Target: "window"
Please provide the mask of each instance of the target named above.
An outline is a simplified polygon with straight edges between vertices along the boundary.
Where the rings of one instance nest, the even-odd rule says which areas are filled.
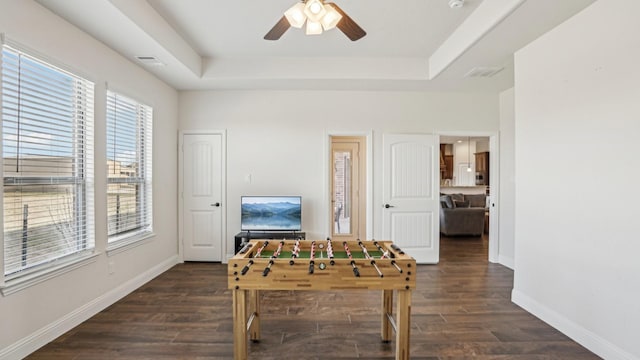
[[[93,83],[35,58],[9,45],[2,45],[2,115],[4,262],[4,275],[9,279],[49,266],[58,265],[74,256],[91,251],[94,247],[93,210]]]
[[[140,235],[151,233],[152,227],[152,108],[115,92],[107,91],[107,157],[108,179],[108,229],[109,243],[125,239],[136,239]]]

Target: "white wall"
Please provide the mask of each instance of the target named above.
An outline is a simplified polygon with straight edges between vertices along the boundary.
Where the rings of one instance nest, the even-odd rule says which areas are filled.
[[[500,204],[499,211],[499,263],[514,269],[515,218],[515,129],[514,88],[501,92],[500,97],[500,168],[499,182],[500,186],[499,193]]]
[[[485,142],[485,140],[477,140],[476,143],[476,147],[475,151],[478,153],[485,152],[489,152],[490,150],[490,144],[488,138]]]
[[[346,133],[353,132],[362,133],[373,132],[373,202],[374,238],[381,238],[382,185],[381,178],[382,133],[435,133],[443,131],[497,131],[499,126],[498,94],[471,94],[399,92],[297,91],[200,91],[180,93],[180,130],[227,129],[227,225],[228,253],[232,250],[233,235],[240,229],[239,200],[241,195],[264,194],[298,194],[303,196],[303,226],[308,238],[323,238],[327,236],[327,158],[326,137],[329,132]],[[249,173],[252,179],[251,184],[244,181]]]
[[[640,40],[640,0],[600,0],[517,53],[515,58],[516,164],[516,225],[514,301],[606,359],[640,359],[640,234],[638,223],[640,193],[635,190],[640,173],[638,152],[628,150],[635,148],[640,136]]]
[[[111,303],[121,296],[177,262],[177,113],[178,97],[176,91],[138,67],[31,0],[3,0],[0,9],[0,31],[12,39],[82,73],[96,84],[95,124],[96,138],[95,160],[96,164],[95,199],[96,249],[100,252],[97,261],[16,293],[0,297],[0,359],[20,358],[44,344]],[[110,256],[106,256],[106,167],[99,164],[106,164],[105,115],[105,82],[109,82],[111,87],[154,107],[154,223],[155,237],[137,247]],[[113,262],[114,273],[109,275],[108,262]]]

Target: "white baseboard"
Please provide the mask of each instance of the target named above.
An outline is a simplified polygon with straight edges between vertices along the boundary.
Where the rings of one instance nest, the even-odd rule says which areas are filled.
[[[179,263],[177,255],[166,260],[136,277],[128,281],[86,304],[80,307],[22,339],[4,349],[0,350],[0,360],[18,360],[23,358],[62,335],[76,326],[85,321],[159,275]]]
[[[514,270],[515,267],[514,262],[514,258],[510,257],[502,256],[504,255],[499,255],[498,262],[499,263],[511,269],[512,270]]]
[[[577,324],[558,313],[548,308],[521,292],[514,289],[512,292],[512,301],[527,311],[558,330],[597,355],[608,360],[640,360],[640,358],[629,353],[589,330]]]

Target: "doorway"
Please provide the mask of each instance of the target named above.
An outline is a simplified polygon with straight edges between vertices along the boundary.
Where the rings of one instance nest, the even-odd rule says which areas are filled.
[[[498,216],[499,172],[499,152],[498,135],[494,133],[466,132],[440,133],[440,194],[456,194],[453,199],[460,201],[468,207],[484,207],[484,218],[480,225],[481,229],[477,230],[475,225],[473,232],[475,236],[467,239],[472,240],[482,240],[484,258],[491,262],[498,262],[499,235]],[[452,238],[447,238],[448,241],[455,240],[462,240],[463,235],[457,234]],[[454,227],[449,226],[446,232],[456,232],[455,225],[449,222]],[[470,202],[464,201],[468,198],[464,195],[469,195]],[[478,201],[479,196],[483,196],[482,201]],[[479,238],[476,233],[481,233]]]
[[[330,222],[330,237],[335,240],[347,240],[366,239],[366,138],[362,136],[330,136],[330,180],[329,189],[331,202],[329,218]]]

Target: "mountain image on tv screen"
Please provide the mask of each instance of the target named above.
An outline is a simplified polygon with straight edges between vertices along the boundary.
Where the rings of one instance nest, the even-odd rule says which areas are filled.
[[[297,196],[274,197],[268,196],[245,196],[241,198],[241,227],[243,231],[261,230],[262,231],[293,231],[301,230],[301,197]]]

